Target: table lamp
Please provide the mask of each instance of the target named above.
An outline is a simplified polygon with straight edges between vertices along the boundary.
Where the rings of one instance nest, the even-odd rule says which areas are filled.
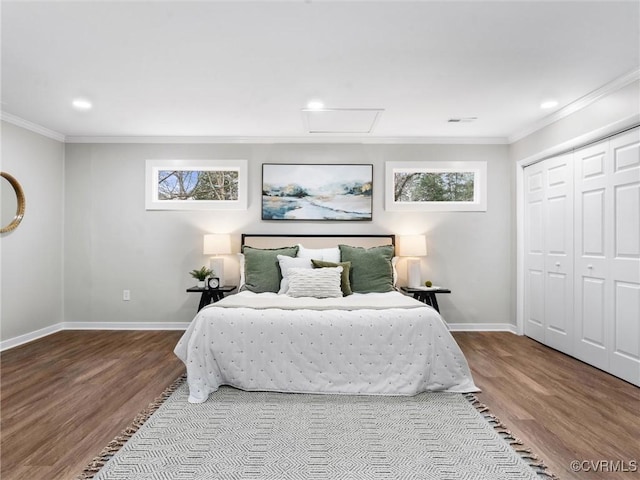
[[[224,274],[224,258],[218,255],[226,255],[231,253],[231,240],[229,234],[209,234],[204,235],[203,250],[203,255],[213,255],[210,260],[210,267],[214,272],[214,276],[219,278],[221,287],[225,285]]]
[[[400,237],[399,256],[408,257],[407,262],[408,287],[413,288],[421,287],[421,282],[420,259],[417,257],[422,257],[427,255],[427,247],[425,235],[408,235]]]

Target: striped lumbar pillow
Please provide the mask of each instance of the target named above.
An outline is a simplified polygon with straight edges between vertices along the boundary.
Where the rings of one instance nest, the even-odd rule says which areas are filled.
[[[343,268],[339,266],[334,268],[321,268],[317,269],[297,268],[291,268],[288,270],[289,276],[289,287],[286,295],[294,297],[334,298],[343,296],[341,288],[341,276]]]

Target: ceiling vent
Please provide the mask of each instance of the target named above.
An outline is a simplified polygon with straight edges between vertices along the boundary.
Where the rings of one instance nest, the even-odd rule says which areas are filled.
[[[450,118],[447,123],[468,123],[473,122],[478,119],[476,118],[478,117],[461,117],[457,118]]]
[[[334,134],[353,133],[364,134],[371,133],[378,121],[380,116],[384,109],[303,109],[302,111],[306,129],[308,133],[321,133]]]

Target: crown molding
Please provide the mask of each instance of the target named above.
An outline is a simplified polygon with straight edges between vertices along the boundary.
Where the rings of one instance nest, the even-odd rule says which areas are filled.
[[[0,114],[0,119],[9,123],[23,128],[60,142],[66,143],[66,137],[64,134],[54,131],[42,126],[21,118],[3,111]]]
[[[571,103],[553,113],[514,133],[508,137],[508,143],[511,144],[543,128],[569,116],[576,112],[585,108],[606,96],[636,81],[640,80],[640,69],[636,69],[619,77]]]
[[[593,143],[601,141],[607,138],[624,132],[633,128],[640,127],[640,113],[638,113],[622,119],[581,135],[572,138],[568,140],[527,157],[517,160],[517,164],[522,168],[533,164],[545,159],[571,152],[577,149],[585,147]]]
[[[419,136],[377,137],[346,135],[332,135],[314,134],[307,136],[275,137],[267,136],[68,136],[8,113],[0,111],[2,120],[42,135],[67,144],[202,144],[348,144],[467,144],[474,145],[493,144],[504,145],[509,143],[506,137],[423,137]]]
[[[214,144],[402,144],[449,144],[472,145],[509,145],[584,108],[611,93],[635,81],[640,79],[640,69],[625,77],[623,82],[614,81],[554,113],[515,133],[508,137],[419,137],[415,136],[399,137],[330,136],[298,137],[234,136],[76,136],[67,136],[11,114],[0,112],[0,120],[26,129],[63,143],[70,144]]]
[[[95,143],[134,143],[157,144],[165,143],[170,144],[299,144],[434,144],[508,144],[507,138],[502,137],[387,137],[342,136],[308,136],[276,137],[250,136],[240,137],[230,136],[226,137],[210,136],[67,136],[65,142],[70,144]]]

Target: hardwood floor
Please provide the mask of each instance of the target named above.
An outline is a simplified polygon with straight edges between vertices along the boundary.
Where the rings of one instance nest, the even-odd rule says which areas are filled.
[[[483,332],[459,332],[454,335],[466,356],[476,384],[483,391],[477,396],[514,434],[543,459],[551,471],[563,479],[628,479],[640,477],[640,389],[626,382],[527,338],[507,333]],[[571,471],[571,463],[574,459],[589,467],[589,462],[610,461],[608,465],[600,465],[600,472]],[[637,462],[638,472],[612,472],[615,467],[633,469],[632,461]]]
[[[1,433],[0,476],[3,480],[72,480],[109,441],[128,425],[135,415],[157,397],[185,369],[171,351],[183,332],[169,331],[65,331],[4,352],[0,356]],[[477,385],[484,391],[477,395],[511,431],[544,459],[554,473],[564,479],[599,478],[629,480],[639,473],[584,472],[572,473],[570,467],[571,461],[622,461],[628,468],[630,460],[640,461],[640,389],[531,340],[508,333],[473,333],[454,334],[468,359]]]
[[[130,424],[135,415],[152,401],[185,370],[172,351],[183,332],[179,331],[64,331],[1,353],[1,424],[0,478],[4,480],[65,480],[75,478],[94,457],[121,431]]]

